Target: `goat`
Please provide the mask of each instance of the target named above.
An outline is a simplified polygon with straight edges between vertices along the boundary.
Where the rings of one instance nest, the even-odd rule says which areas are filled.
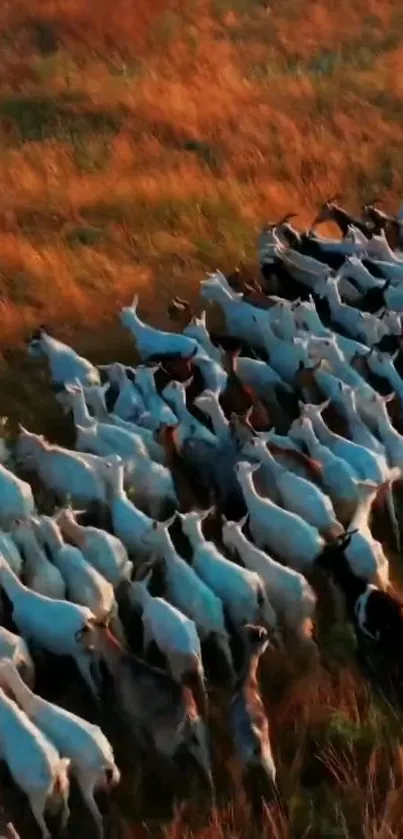
[[[250,795],[254,809],[260,810],[262,799],[270,801],[277,797],[276,768],[270,742],[269,727],[264,706],[260,694],[257,677],[257,670],[260,659],[269,644],[267,633],[262,627],[247,625],[243,630],[244,656],[245,660],[237,681],[230,703],[229,715],[230,727],[237,755],[242,765],[245,785]]]
[[[62,827],[66,828],[70,813],[68,805],[69,788],[68,769],[71,762],[66,758],[61,758],[56,748],[32,722],[11,698],[0,687],[0,743],[2,755],[15,782],[27,795],[33,815],[41,831],[43,839],[51,839],[51,835],[46,825],[44,814],[46,807],[62,804]]]
[[[13,610],[13,621],[21,634],[25,641],[31,642],[56,655],[68,655],[72,656],[82,676],[94,697],[98,700],[98,688],[94,680],[91,670],[91,657],[83,652],[77,643],[76,634],[81,630],[88,620],[95,618],[88,608],[65,601],[53,600],[30,590],[16,577],[3,558],[0,558],[0,584],[12,604]]]
[[[63,535],[77,547],[78,547],[87,561],[110,583],[115,587],[124,579],[130,579],[133,567],[126,550],[120,539],[106,531],[91,526],[83,527],[76,520],[76,515],[71,507],[64,507],[57,512],[55,519]]]
[[[195,623],[163,598],[151,596],[147,587],[152,575],[152,569],[142,581],[137,580],[131,584],[130,594],[134,603],[138,603],[141,609],[143,629],[143,647],[145,651],[153,640],[158,648],[166,657],[170,674],[174,680],[184,684],[192,689],[200,715],[205,717],[207,710],[207,696],[204,679],[200,642]]]
[[[165,355],[178,355],[181,357],[189,357],[195,350],[199,351],[199,346],[196,341],[181,334],[174,334],[153,328],[144,323],[137,314],[138,302],[138,296],[136,293],[130,307],[125,307],[121,310],[120,317],[122,323],[131,333],[135,340],[138,352],[143,360],[151,359],[156,356]]]
[[[112,679],[118,707],[128,726],[130,732],[145,756],[151,757],[153,752],[159,759],[159,763],[164,760],[168,769],[178,768],[178,762],[183,752],[194,760],[201,776],[208,789],[209,793],[213,794],[213,784],[207,734],[204,724],[199,715],[190,689],[174,681],[171,676],[143,661],[125,650],[116,640],[109,631],[93,625],[87,625],[79,637],[83,649],[96,650],[101,656]]]
[[[99,837],[103,838],[103,827],[102,818],[94,798],[94,789],[99,788],[111,789],[120,782],[120,772],[115,762],[112,747],[100,728],[88,722],[75,714],[48,701],[33,692],[25,685],[14,666],[11,662],[0,662],[0,685],[8,688],[23,711],[31,721],[49,740],[64,758],[68,759],[71,772],[75,777],[84,800],[94,818]]]
[[[266,587],[268,597],[281,621],[301,639],[306,639],[309,624],[312,625],[316,602],[316,597],[311,587],[303,575],[277,562],[247,539],[242,530],[248,518],[248,513],[240,522],[223,520],[222,535],[222,542],[228,549],[237,553],[245,566],[259,575]]]
[[[191,564],[198,575],[221,600],[236,628],[252,621],[261,622],[270,632],[275,633],[277,620],[274,610],[267,597],[261,580],[258,574],[235,564],[224,557],[212,542],[206,541],[202,529],[202,521],[206,518],[210,511],[204,512],[192,511],[186,514],[179,513],[183,532],[188,538],[192,547],[192,555]]]
[[[20,425],[20,432],[16,448],[18,461],[27,467],[33,468],[46,488],[55,494],[63,503],[69,496],[74,503],[86,505],[90,503],[105,504],[106,498],[105,484],[103,479],[95,467],[86,459],[77,453],[50,443],[42,436],[29,432]]]

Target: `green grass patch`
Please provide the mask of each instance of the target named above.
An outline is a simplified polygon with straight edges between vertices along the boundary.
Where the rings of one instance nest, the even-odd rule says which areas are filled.
[[[37,308],[41,306],[47,299],[49,292],[49,284],[47,278],[38,278],[25,270],[13,269],[8,265],[0,265],[0,297],[17,306],[22,305],[31,306]]]
[[[102,228],[88,227],[77,227],[68,233],[66,237],[68,244],[73,247],[82,246],[93,247],[100,243],[104,236],[104,232]]]
[[[55,26],[50,21],[42,20],[38,20],[33,23],[32,26],[35,43],[37,49],[41,54],[46,56],[54,53],[58,50],[59,44],[59,37]]]
[[[104,111],[76,110],[66,102],[66,97],[26,96],[4,98],[0,103],[0,118],[9,119],[19,133],[21,142],[43,141],[49,139],[67,140],[73,143],[91,134],[113,135],[119,131],[122,120],[121,114]]]
[[[63,76],[67,85],[70,83],[70,74],[76,69],[76,65],[71,55],[64,50],[59,50],[50,54],[44,54],[37,56],[33,62],[32,67],[39,81],[46,82],[57,76]]]

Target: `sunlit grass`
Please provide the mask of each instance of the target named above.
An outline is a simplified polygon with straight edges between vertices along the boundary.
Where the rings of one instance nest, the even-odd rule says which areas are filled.
[[[301,226],[309,224],[321,199],[337,191],[353,209],[380,193],[390,208],[398,207],[403,191],[403,48],[400,41],[403,19],[399,0],[352,0],[348,3],[256,0],[99,0],[96,4],[75,0],[17,0],[0,5],[0,289],[1,413],[9,415],[12,428],[21,417],[26,425],[60,440],[64,423],[41,371],[26,355],[23,339],[34,326],[44,322],[94,360],[132,359],[132,343],[118,325],[117,310],[139,289],[143,309],[159,324],[166,324],[165,308],[173,292],[195,298],[198,281],[207,269],[231,269],[239,260],[254,266],[258,225],[296,208]],[[320,636],[326,667],[306,676],[285,677],[288,661],[267,662],[263,675],[280,777],[290,808],[290,828],[279,811],[270,812],[262,835],[275,839],[307,837],[361,837],[365,839],[401,839],[403,799],[400,720],[377,702],[354,669],[354,642],[345,627],[336,627]],[[192,825],[179,813],[166,835],[215,839],[254,836],[250,816],[234,770],[235,794],[222,798],[209,826]],[[150,835],[130,812],[118,835]],[[222,788],[229,768],[221,762],[218,774]],[[227,737],[215,727],[215,737]]]

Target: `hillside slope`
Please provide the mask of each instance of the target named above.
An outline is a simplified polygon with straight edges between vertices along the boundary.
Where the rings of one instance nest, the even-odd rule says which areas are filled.
[[[393,208],[400,202],[403,171],[401,115],[403,48],[400,37],[403,15],[398,0],[352,0],[348,2],[285,0],[278,4],[256,0],[177,0],[129,3],[125,0],[99,0],[90,11],[84,0],[17,0],[0,8],[1,67],[0,120],[0,283],[2,303],[1,345],[7,346],[40,320],[85,322],[89,316],[94,328],[137,288],[157,290],[161,310],[172,288],[185,289],[207,269],[253,258],[258,224],[292,208],[301,212],[300,223],[308,222],[321,198],[337,190],[351,207],[379,192]]]
[[[36,364],[26,358],[23,338],[42,321],[94,360],[130,359],[133,345],[118,326],[117,311],[139,289],[143,311],[160,325],[172,291],[189,296],[206,269],[227,269],[242,261],[254,264],[258,225],[293,208],[301,214],[296,224],[308,224],[321,200],[338,191],[351,209],[380,194],[389,208],[397,208],[403,195],[403,10],[401,0],[267,0],[16,0],[0,5],[0,386],[2,414],[60,440],[60,413]],[[325,839],[402,839],[403,769],[400,746],[401,721],[384,715],[351,665],[349,639],[338,626],[321,637],[329,666],[313,676],[290,675],[281,657],[264,676],[280,778],[290,805],[291,828],[276,811],[256,836]],[[168,835],[173,838],[217,839],[254,836],[244,800],[239,794],[234,805],[222,805],[211,826],[190,833],[179,817]],[[227,786],[225,737],[217,759]],[[130,814],[116,836],[130,836]]]

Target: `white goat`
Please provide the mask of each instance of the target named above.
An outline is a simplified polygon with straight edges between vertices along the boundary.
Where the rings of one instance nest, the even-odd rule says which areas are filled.
[[[13,662],[15,666],[20,673],[26,683],[32,688],[35,680],[35,666],[27,646],[23,638],[9,631],[1,625],[0,630],[0,659],[7,659]]]
[[[45,552],[39,543],[34,532],[33,526],[31,521],[19,521],[17,520],[12,530],[15,541],[22,550],[25,558],[24,576],[28,586],[34,591],[47,597],[59,600],[65,599],[66,595],[66,586],[62,576],[58,568],[53,565],[48,559]]]
[[[77,634],[90,620],[94,621],[94,616],[88,608],[65,601],[53,600],[30,590],[19,580],[9,567],[4,559],[0,557],[0,584],[6,593],[13,606],[13,620],[23,638],[56,655],[69,655],[73,657],[80,672],[94,696],[98,699],[98,689],[94,681],[91,671],[91,657],[84,652],[77,639]]]
[[[80,550],[76,547],[64,542],[60,529],[55,520],[47,516],[41,516],[36,523],[36,529],[42,544],[47,546],[51,554],[53,561],[64,579],[69,597],[75,603],[87,607],[98,620],[103,621],[117,613],[117,607],[112,585],[91,565],[87,562]]]
[[[148,457],[148,451],[142,436],[136,434],[126,428],[121,428],[112,423],[97,420],[90,415],[87,407],[83,390],[80,385],[67,385],[65,401],[72,411],[77,434],[76,443],[76,450],[90,451],[101,456],[107,456],[114,453],[126,458]]]
[[[356,355],[365,355],[368,351],[366,344],[361,343],[351,338],[347,338],[324,327],[317,312],[313,298],[311,295],[309,301],[295,301],[292,307],[295,322],[298,328],[304,330],[310,334],[310,338],[315,337],[334,340],[339,348],[343,353],[348,362]]]
[[[309,630],[307,624],[312,623],[315,611],[316,597],[312,588],[302,574],[277,562],[247,539],[242,530],[248,517],[248,513],[239,523],[223,520],[222,539],[225,546],[239,555],[246,568],[259,574],[266,587],[267,595],[278,616],[284,623],[286,627],[294,631],[298,637],[304,638]]]
[[[398,397],[403,406],[403,381],[395,367],[394,362],[400,351],[396,351],[392,356],[389,353],[371,349],[366,358],[369,370],[376,375],[386,379]]]
[[[75,514],[71,507],[65,507],[57,512],[55,519],[65,537],[79,548],[86,560],[110,583],[115,587],[123,580],[131,578],[133,565],[129,559],[126,549],[120,539],[106,531],[90,526],[83,527],[76,521]]]
[[[178,355],[182,357],[190,357],[195,352],[199,350],[200,346],[197,342],[181,334],[176,334],[163,331],[149,326],[143,322],[137,314],[138,300],[138,296],[136,293],[130,307],[125,307],[121,310],[120,317],[122,323],[131,333],[135,340],[137,349],[142,359],[145,360],[154,356],[169,355]]]
[[[77,453],[49,443],[43,436],[30,433],[20,425],[20,433],[17,443],[17,454],[19,462],[34,469],[45,487],[53,492],[63,503],[68,496],[74,503],[86,505],[92,502],[105,503],[106,498],[104,481],[94,465]]]
[[[72,348],[49,335],[44,328],[40,328],[32,337],[29,342],[28,352],[33,357],[45,357],[49,365],[52,380],[55,385],[64,385],[77,379],[84,385],[88,386],[100,383],[100,376],[97,368],[87,360],[76,353]]]
[[[34,514],[35,510],[35,504],[31,486],[25,480],[24,482],[0,463],[0,525],[7,527],[17,518],[26,518]]]
[[[193,315],[191,319],[183,331],[184,335],[197,341],[210,358],[219,363],[221,362],[221,356],[220,349],[212,343],[206,324],[206,311],[201,311],[199,318]]]
[[[16,544],[9,533],[0,531],[0,553],[6,560],[16,575],[20,577],[23,561],[22,563],[22,558]]]
[[[360,500],[354,516],[351,521],[349,530],[352,535],[349,545],[345,550],[345,555],[353,572],[359,577],[384,589],[389,585],[389,563],[381,544],[373,538],[369,525],[369,518],[372,506],[381,488],[379,483],[368,481],[359,481],[357,484]]]
[[[143,536],[149,529],[152,523],[152,519],[134,505],[128,497],[124,488],[124,466],[122,462],[113,462],[107,461],[105,465],[105,477],[107,483],[113,530],[115,534],[123,543],[127,549],[137,555],[144,554],[148,555],[149,551],[147,551],[143,542]]]
[[[253,473],[260,468],[260,464],[252,464],[242,461],[235,466],[235,471],[239,481],[249,513],[250,528],[254,541],[260,548],[269,550],[296,570],[303,572],[312,569],[316,560],[324,550],[324,540],[316,529],[297,515],[281,508],[268,499],[257,494],[253,480]]]
[[[130,379],[124,366],[119,363],[105,365],[100,365],[99,369],[105,371],[108,377],[110,383],[118,387],[118,396],[115,402],[113,410],[116,415],[125,420],[131,420],[135,421],[145,410],[145,405],[140,391]]]
[[[163,557],[165,565],[165,577],[168,596],[174,606],[194,621],[201,641],[213,637],[231,670],[233,669],[232,660],[229,643],[229,637],[226,629],[222,602],[176,551],[168,531],[175,516],[165,522],[154,522],[144,536],[144,542],[153,550]]]
[[[273,631],[276,627],[276,615],[268,600],[261,580],[258,574],[233,563],[224,557],[213,543],[206,541],[202,529],[202,522],[209,512],[202,513],[197,511],[192,511],[186,514],[180,514],[183,532],[188,538],[192,547],[192,566],[199,576],[221,600],[236,628],[248,623],[262,625],[266,628]]]
[[[349,524],[357,506],[359,497],[356,482],[356,473],[346,460],[336,455],[326,446],[320,443],[315,434],[311,420],[306,416],[302,416],[292,423],[289,433],[291,439],[303,442],[308,450],[310,457],[321,464],[321,479],[326,491],[332,500],[333,505],[336,511],[338,520],[345,525]]]
[[[138,365],[135,371],[135,377],[136,383],[142,395],[147,411],[152,416],[152,424],[150,421],[148,426],[154,430],[159,428],[161,423],[169,425],[176,424],[177,419],[175,414],[171,407],[162,399],[157,390],[154,377],[154,373],[159,369],[159,364],[152,367],[143,365]]]
[[[230,436],[230,426],[229,421],[226,417],[218,398],[217,394],[209,390],[205,390],[193,400],[193,405],[208,417],[211,421],[215,435],[220,442],[227,440]]]
[[[319,530],[326,537],[337,537],[343,532],[343,528],[337,520],[331,500],[315,484],[295,474],[276,461],[262,440],[257,438],[253,438],[243,446],[243,453],[247,459],[256,460],[262,465],[263,470],[267,472],[273,480],[277,489],[283,506],[290,511],[299,515],[306,521]]]
[[[134,602],[139,604],[142,610],[143,640],[145,651],[153,640],[161,652],[165,655],[172,678],[179,683],[189,674],[194,674],[204,692],[204,676],[200,640],[195,623],[174,606],[161,597],[152,597],[148,590],[147,586],[152,574],[152,569],[144,580],[131,583],[131,596]]]
[[[213,275],[201,283],[200,296],[205,300],[216,303],[222,309],[228,334],[234,337],[242,339],[252,346],[263,349],[262,334],[270,322],[268,310],[260,310],[244,301],[242,295],[235,292],[221,282],[217,275]],[[261,331],[256,331],[255,318],[261,320]]]
[[[47,807],[62,806],[62,827],[66,828],[70,813],[68,805],[69,792],[70,788],[68,774],[70,762],[68,758],[62,758],[55,747],[9,696],[0,687],[0,746],[2,755],[16,784],[27,795],[33,815],[42,833],[43,839],[51,839],[51,835],[47,827],[44,816]]]
[[[111,745],[99,727],[88,722],[75,714],[44,699],[30,690],[23,682],[14,666],[11,662],[0,662],[0,684],[10,690],[18,704],[30,720],[49,740],[64,758],[68,759],[71,771],[76,779],[84,800],[95,820],[99,836],[103,837],[103,821],[94,797],[94,791],[98,788],[109,789],[120,782],[120,772],[115,762],[113,751]]]
[[[94,420],[90,424],[84,427],[76,425],[77,436],[75,445],[77,452],[89,452],[97,455],[101,457],[107,457],[112,454],[116,454],[126,460],[132,460],[143,459],[149,462],[149,456],[147,448],[142,438],[125,429],[112,424],[100,423]]]
[[[370,345],[380,339],[387,331],[382,321],[374,315],[366,312],[363,312],[343,302],[340,295],[338,287],[338,276],[327,278],[326,287],[320,295],[328,300],[331,316],[333,321],[338,324],[346,331],[356,339],[368,345]]]
[[[185,394],[186,383],[175,381],[171,381],[164,389],[162,394],[164,398],[173,408],[181,426],[192,430],[191,436],[198,438],[212,445],[217,445],[217,439],[214,434],[191,414],[186,405],[186,392]]]

